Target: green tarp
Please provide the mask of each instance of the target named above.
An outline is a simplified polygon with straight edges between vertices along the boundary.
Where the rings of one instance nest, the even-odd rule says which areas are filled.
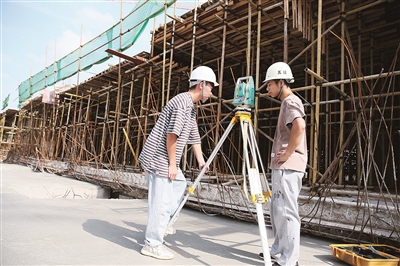
[[[80,70],[88,70],[95,64],[101,63],[109,59],[112,56],[104,51],[110,49],[121,52],[132,46],[140,36],[146,27],[149,20],[164,12],[164,4],[171,6],[177,0],[140,0],[129,14],[122,19],[122,30],[119,22],[103,33],[54,63],[30,78],[22,82],[19,86],[19,106],[33,94],[49,86],[53,85],[57,82],[68,78],[74,75]]]

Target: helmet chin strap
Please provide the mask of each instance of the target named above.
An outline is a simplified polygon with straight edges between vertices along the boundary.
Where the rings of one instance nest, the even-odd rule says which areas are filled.
[[[202,85],[202,103],[205,103],[207,99],[204,93],[205,86],[204,85],[205,85],[205,81],[202,81],[203,84]]]
[[[280,98],[283,92],[283,89],[284,83],[281,87],[280,91],[277,97],[276,97],[279,101],[280,99]]]

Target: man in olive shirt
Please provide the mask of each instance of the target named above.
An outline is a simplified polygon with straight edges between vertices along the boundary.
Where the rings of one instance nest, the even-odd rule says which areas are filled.
[[[304,108],[301,101],[292,91],[289,84],[295,82],[290,68],[285,62],[278,62],[273,64],[268,68],[264,82],[267,82],[267,90],[270,96],[276,98],[281,101],[281,105],[276,129],[271,154],[271,161],[270,165],[272,180],[272,194],[270,211],[271,221],[274,237],[274,242],[270,250],[271,258],[275,260],[273,265],[278,266],[293,266],[298,265],[300,242],[300,231],[301,223],[298,211],[298,204],[297,200],[302,186],[302,179],[306,170],[307,158],[307,146],[305,129],[306,125]],[[262,252],[259,257],[263,257]]]

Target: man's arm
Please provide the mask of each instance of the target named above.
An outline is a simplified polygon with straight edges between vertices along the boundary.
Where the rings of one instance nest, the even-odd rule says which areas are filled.
[[[204,167],[205,163],[202,152],[201,145],[202,144],[193,144],[192,147],[193,152],[198,162],[200,170],[201,169]]]
[[[168,176],[171,180],[175,180],[178,172],[176,162],[176,155],[177,139],[177,135],[173,134],[174,133],[171,133],[167,134],[166,142],[166,146],[169,160],[169,176]]]
[[[292,122],[292,124],[289,142],[287,147],[286,150],[280,151],[278,152],[277,157],[276,159],[277,163],[282,163],[286,161],[294,152],[300,143],[303,137],[305,130],[306,125],[305,124],[305,120],[302,118],[295,118]]]

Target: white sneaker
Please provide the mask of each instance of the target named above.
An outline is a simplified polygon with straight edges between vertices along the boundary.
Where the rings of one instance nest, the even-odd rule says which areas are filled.
[[[170,234],[171,235],[172,235],[176,233],[176,230],[171,226],[167,228],[165,233],[164,236],[166,236]]]
[[[174,258],[174,255],[166,249],[164,245],[161,245],[163,244],[153,247],[149,246],[145,244],[141,250],[141,253],[144,255],[152,257],[163,260],[169,260]]]

